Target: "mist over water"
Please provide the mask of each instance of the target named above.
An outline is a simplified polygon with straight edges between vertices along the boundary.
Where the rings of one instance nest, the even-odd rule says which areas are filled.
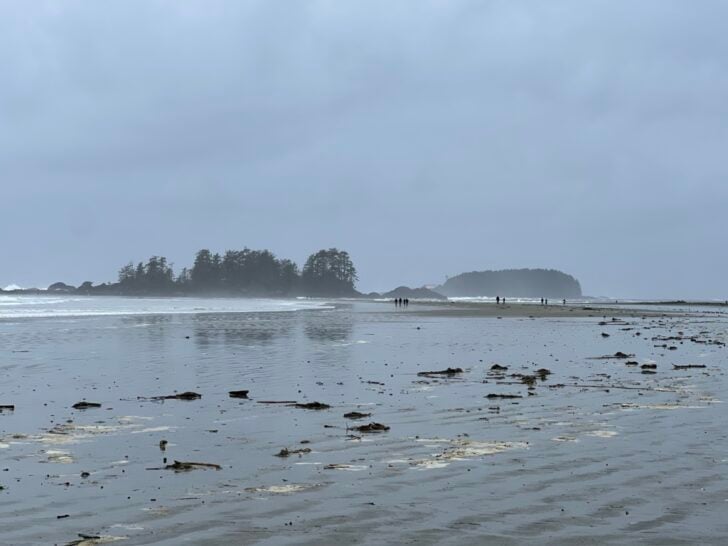
[[[26,295],[12,296],[0,295],[0,319],[23,318],[78,317],[135,315],[158,315],[181,314],[277,312],[332,308],[323,302],[305,299],[215,298],[198,298],[192,297],[170,298],[129,298],[95,296],[91,297],[75,296],[30,296]]]

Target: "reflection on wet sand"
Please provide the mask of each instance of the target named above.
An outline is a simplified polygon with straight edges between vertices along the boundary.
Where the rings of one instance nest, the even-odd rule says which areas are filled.
[[[335,311],[323,311],[315,315],[309,314],[305,314],[301,315],[303,322],[305,335],[309,340],[317,342],[334,342],[345,343],[349,341],[354,327],[354,318],[351,312],[351,306],[341,306]]]
[[[293,312],[289,313],[258,313],[236,314],[201,314],[192,316],[195,342],[202,348],[212,344],[221,343],[232,346],[244,346],[269,344],[277,338],[290,335],[298,319],[298,313]]]

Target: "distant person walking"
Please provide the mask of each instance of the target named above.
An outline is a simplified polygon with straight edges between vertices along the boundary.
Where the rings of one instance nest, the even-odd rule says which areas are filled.
[[[496,301],[497,305],[500,304],[500,298],[501,297],[497,296]]]

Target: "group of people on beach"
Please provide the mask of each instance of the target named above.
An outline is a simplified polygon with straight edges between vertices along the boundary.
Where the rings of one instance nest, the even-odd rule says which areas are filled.
[[[395,306],[400,307],[407,307],[409,304],[409,299],[407,298],[395,298],[394,300]]]
[[[496,303],[498,304],[502,303],[505,304],[506,302],[506,298],[504,297],[497,296],[496,299]],[[548,298],[542,298],[540,299],[541,305],[548,305],[549,301],[548,302]],[[566,299],[562,300],[563,305],[566,305]]]
[[[541,304],[544,305],[548,305],[548,299],[546,298],[541,298]],[[566,305],[566,299],[563,299],[562,302],[563,305]]]

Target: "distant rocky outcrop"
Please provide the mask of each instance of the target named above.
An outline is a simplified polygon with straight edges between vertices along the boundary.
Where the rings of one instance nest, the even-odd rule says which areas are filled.
[[[47,290],[49,292],[72,293],[76,291],[76,289],[74,286],[68,285],[62,282],[57,282],[50,285]]]
[[[449,297],[476,297],[481,296],[494,297],[499,296],[537,298],[575,298],[583,296],[579,281],[572,276],[557,270],[549,269],[510,269],[495,271],[477,271],[461,274],[450,278],[442,285],[435,288],[437,292]]]
[[[382,297],[381,293],[375,292],[369,292],[371,293],[362,294],[362,297],[368,299],[378,299]]]
[[[391,291],[381,295],[384,297],[389,298],[429,299],[447,300],[447,297],[437,292],[424,287],[414,289],[406,286],[400,286]]]

